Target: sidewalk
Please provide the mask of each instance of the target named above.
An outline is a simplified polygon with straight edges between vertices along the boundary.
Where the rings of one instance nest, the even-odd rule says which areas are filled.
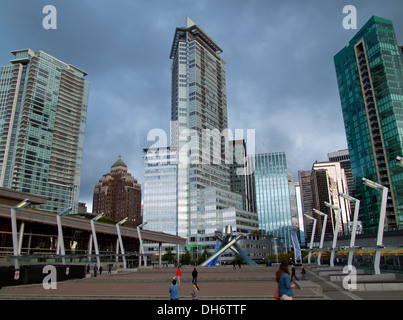
[[[104,272],[101,276],[61,282],[57,283],[57,289],[44,289],[42,285],[31,285],[16,287],[4,287],[0,292],[0,300],[12,299],[39,300],[169,300],[169,294],[168,289],[177,268],[150,268],[119,270],[118,274],[108,274]],[[203,267],[195,267],[198,271],[198,285],[200,289],[199,300],[274,300],[274,293],[276,289],[275,274],[278,266],[244,266],[240,269],[235,269],[231,266],[216,266],[211,268]],[[351,292],[344,290],[341,286],[315,274],[307,268],[306,280],[296,281],[296,286],[293,290],[295,295],[294,300],[356,300],[379,299],[381,294],[372,292]],[[191,300],[192,283],[191,285],[193,267],[182,267],[181,283],[179,287],[179,294],[180,300]],[[403,299],[403,292],[388,292],[382,291],[382,299]],[[297,271],[297,276],[301,275]]]

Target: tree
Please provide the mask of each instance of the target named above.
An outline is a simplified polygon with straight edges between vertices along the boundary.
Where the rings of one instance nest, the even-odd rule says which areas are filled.
[[[167,246],[166,251],[163,258],[164,258],[164,260],[169,262],[176,263],[176,258],[174,254],[172,252],[173,248],[172,247],[168,247]]]
[[[185,253],[182,254],[180,258],[180,263],[183,265],[190,265],[192,261],[192,258],[190,253],[186,248]]]
[[[205,247],[203,252],[198,258],[198,262],[197,260],[198,265],[199,265],[209,258],[212,254],[209,252],[207,247]]]

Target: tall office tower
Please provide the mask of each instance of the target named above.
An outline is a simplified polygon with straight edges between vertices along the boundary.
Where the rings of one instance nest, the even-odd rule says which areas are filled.
[[[169,148],[154,148],[144,149],[145,154],[144,159],[144,186],[143,201],[144,205],[143,212],[143,220],[148,224],[143,228],[154,231],[162,231],[176,236],[178,232],[177,211],[177,157],[176,152]]]
[[[354,187],[354,183],[353,179],[349,154],[348,149],[343,149],[345,150],[340,150],[335,152],[329,153],[328,154],[328,160],[332,162],[340,162],[341,168],[344,169],[344,170],[347,180],[349,195],[353,197],[355,197]]]
[[[1,68],[0,85],[0,186],[47,197],[47,204],[38,206],[41,210],[58,211],[71,207],[76,214],[78,207],[82,157],[89,88],[89,84],[84,78],[87,73],[72,65],[63,62],[41,51],[35,52],[30,49],[11,51],[15,57],[9,65]]]
[[[302,210],[303,214],[306,214],[312,217],[313,213],[313,201],[312,197],[311,178],[311,171],[298,171],[298,176],[300,188],[301,196],[301,202]],[[304,216],[303,218],[304,230],[305,237],[307,244],[310,241],[313,229],[313,220],[309,219]]]
[[[259,221],[259,229],[264,230],[266,234],[279,238],[285,248],[290,248],[292,244],[291,241],[292,221],[290,203],[290,198],[288,180],[288,172],[285,152],[275,152],[273,153],[263,153],[250,156],[255,162],[255,180],[256,204]]]
[[[328,215],[326,230],[326,234],[332,237],[334,229],[344,234],[348,234],[348,224],[351,219],[351,212],[349,204],[340,197],[340,193],[348,194],[347,180],[344,171],[341,167],[339,162],[322,162],[313,164],[311,179],[313,206],[316,209]],[[326,202],[340,208],[340,225],[335,227],[336,221],[336,213],[331,211],[325,204]],[[322,225],[320,222],[317,226],[317,234],[320,234]],[[315,213],[314,217],[321,221],[323,218]]]
[[[93,213],[97,214],[102,213],[107,217],[113,220],[118,221],[128,218],[127,222],[125,222],[125,226],[131,227],[135,227],[142,224],[141,205],[141,188],[136,179],[132,177],[128,171],[127,166],[119,156],[118,160],[112,165],[110,173],[105,174],[94,187],[93,198]]]
[[[250,169],[248,166],[246,154],[246,147],[245,140],[241,140],[235,140],[229,141],[230,147],[233,151],[233,155],[232,164],[229,165],[230,171],[230,175],[231,191],[239,193],[243,196],[244,200],[244,210],[256,212],[256,207],[254,179],[254,171],[249,174],[244,174],[250,172],[244,171]]]
[[[185,27],[176,28],[170,55],[172,62],[172,93],[171,116],[171,150],[176,150],[178,157],[178,219],[178,235],[187,238],[189,244],[194,247],[205,246],[215,247],[215,232],[223,229],[230,220],[234,231],[247,230],[257,230],[257,216],[243,212],[243,203],[241,195],[231,192],[229,165],[232,155],[229,150],[228,135],[225,69],[225,63],[219,55],[222,51],[215,41],[188,17]],[[247,216],[251,217],[249,222],[237,223],[242,220],[241,216]]]
[[[364,177],[389,188],[386,218],[386,228],[390,230],[401,228],[403,224],[403,171],[397,165],[396,158],[403,155],[403,59],[402,48],[397,44],[392,22],[374,15],[351,40],[347,46],[335,55],[334,59],[347,139],[356,197],[361,200],[360,213],[359,219],[363,222],[365,232],[375,232],[378,227],[381,198],[380,192],[362,184],[362,178]]]

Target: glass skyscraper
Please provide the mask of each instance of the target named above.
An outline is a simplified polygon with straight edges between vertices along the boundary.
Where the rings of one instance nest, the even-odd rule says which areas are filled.
[[[57,211],[71,207],[76,213],[78,209],[82,157],[89,88],[89,84],[84,78],[87,73],[72,65],[63,62],[41,51],[35,52],[30,49],[12,51],[14,58],[10,64],[1,68],[0,81],[0,186],[47,197],[49,202],[39,208],[51,211]]]
[[[403,222],[403,171],[397,165],[396,158],[403,155],[403,60],[402,47],[397,44],[392,21],[374,16],[357,32],[348,45],[335,55],[334,59],[345,127],[355,191],[355,196],[361,200],[360,217],[366,232],[374,232],[378,226],[381,199],[379,191],[369,188],[362,183],[363,177],[378,183],[389,188],[386,218],[386,227],[390,230],[402,228]]]
[[[190,19],[187,17],[186,26],[176,28],[172,44],[170,56],[172,60],[172,82],[170,154],[176,158],[176,162],[173,166],[151,163],[153,150],[147,151],[145,166],[146,171],[144,197],[144,220],[155,220],[155,225],[147,224],[145,228],[166,232],[176,225],[176,235],[186,238],[188,245],[192,248],[194,256],[205,248],[215,249],[217,231],[222,232],[225,226],[231,225],[234,232],[247,233],[258,230],[257,213],[244,211],[244,200],[241,194],[231,191],[230,165],[233,155],[228,135],[225,68],[225,63],[220,56],[222,50],[210,36]],[[175,218],[167,212],[166,218],[155,210],[151,210],[152,206],[158,207],[158,200],[163,205],[163,197],[167,197],[175,189],[177,193]],[[166,178],[168,187],[168,181],[176,169],[176,187],[168,190],[166,186],[154,184],[155,190],[149,190],[152,186],[153,171],[161,180]],[[158,194],[160,200],[152,199],[152,193]],[[163,225],[161,221],[168,221],[172,221],[171,225]],[[168,170],[165,175],[161,170]]]
[[[279,238],[285,248],[290,248],[292,244],[291,240],[292,222],[290,202],[290,197],[288,179],[288,172],[286,156],[285,152],[275,152],[271,153],[263,153],[249,156],[255,164],[255,185],[256,205],[259,222],[259,229],[264,230],[266,234]]]

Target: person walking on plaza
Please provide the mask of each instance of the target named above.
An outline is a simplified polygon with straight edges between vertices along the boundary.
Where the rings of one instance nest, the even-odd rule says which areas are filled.
[[[301,266],[301,273],[302,277],[301,280],[306,280],[305,276],[306,272],[303,266]]]
[[[192,299],[193,300],[199,300],[198,297],[199,287],[198,287],[196,282],[194,282],[193,285],[193,289],[191,293]]]
[[[297,281],[299,280],[296,276],[296,270],[294,266],[295,265],[291,265],[292,270],[291,279],[291,283],[293,280],[294,277]]]
[[[97,265],[94,265],[94,277],[97,277],[98,268]]]
[[[181,266],[179,266],[176,272],[176,274],[175,274],[178,285],[180,285],[181,269],[180,271]]]
[[[179,288],[178,287],[176,284],[176,280],[175,279],[172,281],[172,285],[169,287],[170,299],[173,300],[179,300],[178,291]]]
[[[276,281],[278,285],[278,289],[279,297],[280,300],[292,300],[294,295],[292,288],[296,286],[290,282],[290,274],[289,270],[288,265],[286,262],[282,262],[280,265],[279,269],[276,273]]]
[[[192,272],[192,282],[193,284],[197,283],[198,272],[195,267],[194,270]]]

